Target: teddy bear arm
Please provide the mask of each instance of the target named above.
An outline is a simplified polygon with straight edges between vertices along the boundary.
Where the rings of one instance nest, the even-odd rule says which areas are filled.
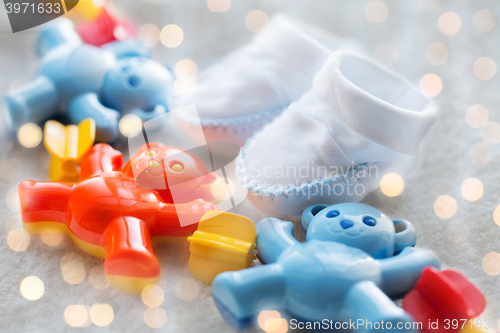
[[[294,237],[294,227],[293,223],[273,218],[267,218],[260,221],[256,226],[257,232],[257,237],[256,244],[259,251],[259,258],[267,264],[276,262],[283,251],[299,243]]]

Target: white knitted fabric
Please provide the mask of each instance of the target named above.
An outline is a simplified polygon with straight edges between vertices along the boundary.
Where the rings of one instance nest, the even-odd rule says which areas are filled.
[[[194,104],[198,111],[207,141],[219,141],[232,142],[243,145],[248,137],[279,114],[292,102],[296,100],[311,87],[313,75],[324,63],[332,51],[343,48],[358,50],[358,44],[350,40],[341,39],[318,29],[306,25],[283,15],[276,15],[271,20],[268,28],[257,35],[251,43],[234,51],[200,73],[197,79],[197,88],[193,96],[173,100],[171,110]],[[197,121],[186,116],[178,119],[188,137],[193,126]]]
[[[238,161],[240,181],[249,192],[249,199],[267,214],[278,217],[296,217],[309,205],[315,203],[337,203],[347,201],[358,201],[378,186],[381,177],[388,172],[403,174],[414,164],[420,142],[437,118],[436,105],[421,93],[419,89],[398,75],[359,55],[339,50],[331,55],[321,70],[315,75],[313,87],[300,98],[298,102],[292,104],[276,119],[253,137],[242,150]]]

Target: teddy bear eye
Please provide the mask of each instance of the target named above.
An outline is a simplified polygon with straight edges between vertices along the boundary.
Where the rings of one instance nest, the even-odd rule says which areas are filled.
[[[375,226],[376,224],[376,220],[374,218],[370,217],[366,217],[363,219],[363,223],[369,226]]]
[[[339,216],[339,212],[334,210],[335,211],[331,211],[326,214],[326,217],[331,218],[333,218]]]

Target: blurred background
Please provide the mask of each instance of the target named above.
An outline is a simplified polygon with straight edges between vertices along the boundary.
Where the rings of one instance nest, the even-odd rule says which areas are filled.
[[[500,242],[500,146],[499,77],[496,64],[500,61],[500,29],[496,22],[500,17],[500,3],[495,1],[441,0],[361,0],[353,1],[331,0],[197,0],[189,1],[159,0],[114,1],[117,13],[137,23],[139,37],[144,44],[154,48],[154,59],[164,64],[176,74],[174,89],[178,95],[190,95],[196,88],[196,74],[212,62],[251,40],[254,35],[264,29],[273,13],[284,13],[334,34],[355,39],[363,46],[364,53],[404,76],[437,101],[440,108],[440,118],[422,144],[419,161],[413,173],[404,180],[396,175],[387,175],[381,187],[362,201],[378,208],[393,217],[406,219],[415,224],[420,237],[417,246],[435,251],[445,267],[462,272],[484,292],[489,304],[481,319],[495,320],[492,330],[497,331],[500,315]],[[186,248],[173,245],[162,245],[154,249],[162,265],[162,277],[155,292],[141,296],[124,295],[111,289],[103,279],[102,262],[82,252],[65,237],[27,236],[21,228],[16,186],[23,179],[46,180],[49,157],[40,141],[42,133],[31,128],[24,137],[15,138],[2,131],[0,149],[0,194],[5,200],[0,201],[0,293],[2,301],[0,315],[1,331],[57,331],[84,328],[93,331],[144,331],[159,328],[175,332],[228,332],[233,330],[219,316],[210,295],[210,286],[192,279],[187,266],[188,252]],[[38,28],[12,34],[4,8],[0,12],[0,95],[30,81],[36,74],[39,61],[33,48]],[[235,212],[251,217],[255,223],[263,216],[244,202]],[[34,275],[27,283],[24,292],[22,281]],[[285,332],[285,326],[272,331]],[[172,128],[172,135],[181,135]],[[250,331],[263,331],[257,327]]]

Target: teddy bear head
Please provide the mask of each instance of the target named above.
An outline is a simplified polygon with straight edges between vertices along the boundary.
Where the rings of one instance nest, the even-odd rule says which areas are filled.
[[[127,57],[118,59],[115,65],[106,73],[103,84],[102,91],[102,101],[106,106],[117,110],[121,112],[127,112],[137,108],[146,111],[152,110],[158,105],[166,105],[168,87],[172,80],[170,72],[162,65],[148,58],[139,56]]]
[[[345,203],[336,205],[318,204],[309,207],[302,213],[301,224],[306,234],[306,241],[312,240],[338,242],[365,251],[373,257],[378,259],[392,256],[400,252],[406,247],[415,245],[417,236],[414,226],[407,221],[398,219],[391,219],[382,212],[370,206],[359,203]]]

